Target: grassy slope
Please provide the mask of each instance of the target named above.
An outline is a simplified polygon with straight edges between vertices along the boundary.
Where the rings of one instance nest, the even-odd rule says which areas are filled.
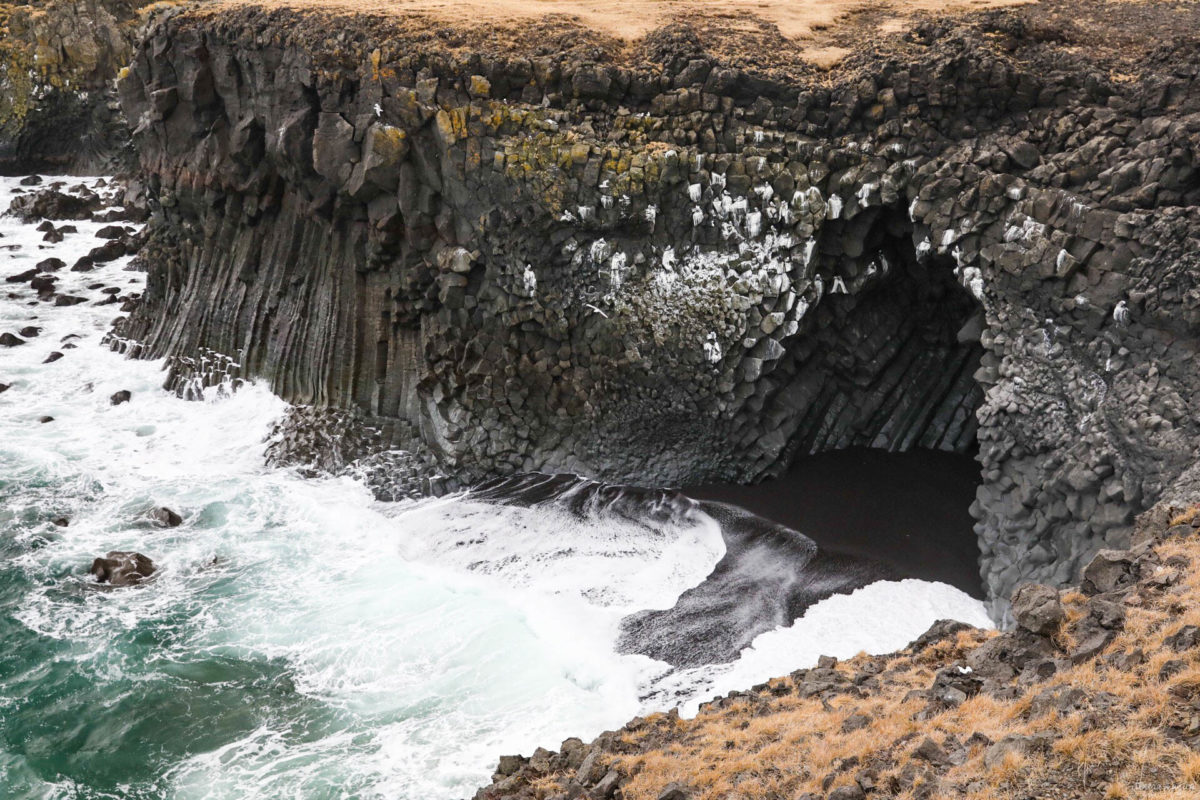
[[[805,670],[708,705],[693,720],[665,714],[637,720],[598,741],[589,776],[544,755],[503,776],[481,795],[549,797],[589,790],[592,796],[607,794],[609,786],[595,787],[597,777],[611,770],[625,800],[655,800],[670,783],[679,783],[692,798],[854,798],[860,796],[906,798],[1086,798],[1176,800],[1200,797],[1200,649],[1187,626],[1200,626],[1200,527],[1200,507],[1191,507],[1146,532],[1146,542],[1121,556],[1132,563],[1129,586],[1104,594],[1074,590],[1060,594],[1066,618],[1046,637],[1020,631],[1006,634],[965,629],[889,656],[862,656],[824,668]],[[1007,652],[1021,650],[1019,640],[1047,649],[1021,676],[995,675]],[[1112,641],[1093,654],[1087,639],[1099,631]],[[944,692],[947,683],[969,687],[965,701]],[[1112,624],[1115,610],[1125,616],[1109,629],[1095,623],[1102,615]]]

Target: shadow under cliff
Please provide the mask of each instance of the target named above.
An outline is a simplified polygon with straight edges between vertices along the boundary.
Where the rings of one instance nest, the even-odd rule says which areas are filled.
[[[685,488],[683,493],[698,500],[730,503],[803,533],[822,548],[886,563],[903,576],[948,583],[978,598],[984,597],[979,568],[979,549],[969,509],[981,479],[973,456],[924,449],[895,453],[876,449],[854,448],[798,458],[783,476],[753,485],[712,484]]]
[[[756,486],[707,486],[678,491],[609,485],[570,475],[525,474],[483,484],[471,492],[473,499],[508,505],[552,506],[582,517],[616,517],[656,528],[703,513],[718,522],[727,551],[704,581],[682,593],[671,608],[639,611],[623,619],[618,649],[649,656],[682,668],[732,661],[763,632],[792,625],[812,605],[835,594],[846,594],[876,581],[915,578],[949,583],[981,598],[978,552],[968,509],[978,478],[971,457],[928,451],[889,453],[873,450],[851,450],[799,459],[785,476]]]

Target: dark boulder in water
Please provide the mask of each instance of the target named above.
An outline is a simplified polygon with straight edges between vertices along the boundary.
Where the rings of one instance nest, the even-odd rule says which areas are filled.
[[[91,271],[95,268],[95,263],[93,259],[90,255],[86,255],[77,260],[71,268],[71,272],[84,272]]]
[[[59,351],[52,351],[46,358],[42,363],[52,363],[64,357],[63,353]]]
[[[30,281],[31,287],[41,295],[45,295],[53,293],[56,280],[53,276],[39,276]]]
[[[33,186],[40,185],[43,181],[42,177],[38,175],[31,175],[24,177],[19,181],[19,185],[24,186]]]
[[[124,242],[117,239],[108,241],[104,244],[92,249],[81,261],[87,260],[93,264],[100,264],[109,262],[126,255],[126,250]]]
[[[0,346],[7,347],[14,347],[23,345],[27,342],[8,332],[0,334]]]
[[[0,383],[0,393],[2,393],[6,391],[10,388],[11,388],[11,384],[8,384]]]
[[[182,524],[182,517],[172,510],[166,507],[157,507],[146,514],[147,518],[162,527],[173,528]]]
[[[43,241],[49,243],[54,244],[62,242],[65,238],[62,232],[58,230],[53,230],[44,234]]]
[[[48,415],[44,415],[39,418],[39,422],[43,424],[49,423],[54,421],[54,417]]]
[[[36,326],[26,326],[19,331],[19,334],[27,339],[35,337],[39,335],[42,329]]]
[[[87,298],[68,295],[60,295],[55,299],[54,306],[59,307],[72,306],[87,302]]]
[[[102,201],[98,194],[88,191],[79,195],[65,193],[52,189],[47,189],[16,198],[10,205],[9,212],[24,222],[30,222],[41,219],[71,219],[76,220],[89,219],[94,212],[100,209]]]
[[[35,268],[23,272],[8,276],[5,282],[12,283],[22,283],[33,279],[39,271]]]
[[[69,527],[69,519],[66,517],[57,517],[52,520],[52,524],[58,527]]]
[[[50,272],[59,270],[65,267],[66,265],[64,261],[55,257],[51,257],[39,262],[36,266],[37,271],[42,272]]]
[[[106,239],[119,239],[125,236],[128,232],[123,226],[115,225],[108,225],[99,229],[95,234],[97,238]]]
[[[95,558],[89,571],[99,583],[106,583],[112,586],[129,586],[141,583],[156,572],[156,568],[151,559],[139,553],[130,551],[109,551],[104,558]]]
[[[110,404],[114,406],[130,401],[132,395],[129,390],[121,390],[110,396]]]

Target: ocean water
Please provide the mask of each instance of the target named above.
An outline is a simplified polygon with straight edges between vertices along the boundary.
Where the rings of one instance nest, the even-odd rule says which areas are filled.
[[[679,706],[691,714],[700,700],[814,663],[818,655],[895,650],[945,616],[987,626],[983,605],[944,583],[885,581],[818,603],[793,625],[763,634],[734,663],[682,670],[614,650],[620,619],[633,611],[669,607],[684,590],[701,582],[725,552],[718,524],[700,513],[680,522],[652,524],[600,514],[582,518],[549,508],[496,506],[464,495],[395,504],[377,503],[363,486],[347,478],[309,479],[263,466],[264,438],[285,404],[253,383],[232,394],[211,390],[201,402],[185,402],[162,390],[162,363],[130,360],[99,346],[118,306],[93,304],[105,286],[138,292],[145,278],[122,259],[87,273],[58,272],[59,289],[92,300],[66,309],[38,302],[28,284],[0,285],[0,333],[35,324],[43,330],[23,346],[0,350],[0,430],[0,798],[398,798],[408,800],[468,797],[488,780],[498,757],[616,728],[636,714]],[[97,244],[98,223],[74,222],[80,232],[49,246],[32,227],[0,216],[0,276],[16,275],[53,254],[70,264]],[[86,573],[92,559],[110,550],[137,550],[153,559],[160,572],[140,587],[105,589]],[[185,519],[177,529],[156,528],[144,514],[167,505]],[[17,181],[1,179],[0,210],[7,208]],[[132,401],[113,407],[108,398],[120,389],[132,392]],[[56,349],[65,357],[42,363]]]

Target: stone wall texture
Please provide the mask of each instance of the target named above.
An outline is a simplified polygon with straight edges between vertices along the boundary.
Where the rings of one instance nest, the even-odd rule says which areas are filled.
[[[1126,541],[1135,515],[1156,501],[1197,457],[1200,317],[1200,70],[1195,35],[1161,44],[1137,74],[1122,74],[1060,29],[1032,25],[1019,10],[927,23],[826,73],[753,71],[711,57],[685,26],[671,26],[630,56],[581,45],[518,58],[402,30],[387,19],[244,10],[168,17],[147,34],[119,88],[153,200],[146,297],[120,334],[150,357],[222,353],[293,403],[350,410],[394,425],[398,446],[428,448],[442,469],[465,482],[527,470],[564,471],[647,486],[758,479],[784,469],[792,456],[853,445],[978,451],[983,481],[974,505],[984,578],[998,616],[1019,580],[1066,584],[1097,548]]]
[[[129,132],[113,88],[120,70],[132,57],[139,19],[137,10],[150,0],[28,0],[24,2],[0,2],[0,172],[14,174],[41,171],[106,174],[133,166],[134,161]]]

